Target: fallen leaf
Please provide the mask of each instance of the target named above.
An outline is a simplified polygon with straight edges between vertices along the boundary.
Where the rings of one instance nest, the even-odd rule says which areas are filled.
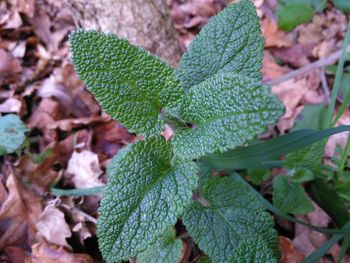
[[[266,17],[262,21],[261,27],[263,35],[265,39],[265,48],[276,47],[280,48],[283,47],[290,47],[292,44],[292,35],[283,31],[279,29],[276,22]]]
[[[41,211],[41,202],[39,198],[34,195],[34,193],[28,190],[18,183],[13,173],[10,173],[6,182],[7,193],[2,198],[0,214],[0,250],[3,250],[5,246],[29,244],[30,246],[35,240],[35,235],[36,231],[35,224]],[[0,187],[0,190],[5,190],[5,187]]]
[[[303,109],[303,105],[308,104],[317,104],[324,103],[325,99],[323,94],[321,94],[318,90],[320,83],[320,73],[316,70],[298,78],[288,80],[278,85],[272,87],[271,91],[278,96],[283,103],[286,110],[285,114],[281,117],[277,125],[281,134],[283,134],[289,129],[293,126],[295,119]]]
[[[49,263],[94,263],[93,259],[89,255],[85,254],[71,253],[62,247],[57,246],[52,244],[48,244],[44,242],[33,244],[32,249],[32,253],[31,257],[27,259],[26,263],[44,263],[42,262]]]
[[[25,262],[26,255],[27,253],[23,248],[19,247],[11,246],[6,246],[4,250],[4,254],[6,255],[10,262],[16,263]]]
[[[72,180],[76,188],[87,188],[105,185],[100,181],[99,177],[103,173],[100,166],[97,154],[87,150],[85,150],[81,152],[74,151],[68,163],[67,173],[72,174],[73,176]]]
[[[22,102],[18,99],[14,98],[8,98],[7,100],[0,104],[0,113],[15,113],[19,114],[21,111],[22,106]]]
[[[265,50],[263,53],[263,69],[262,67],[263,80],[266,81],[283,76],[284,75],[291,70],[291,69],[286,66],[281,66],[276,63],[275,59],[270,52]]]
[[[300,263],[304,259],[305,255],[295,250],[294,246],[292,242],[289,238],[283,236],[279,236],[279,246],[281,254],[280,263]]]
[[[71,249],[71,246],[67,244],[66,238],[70,238],[72,234],[68,225],[65,220],[64,213],[57,208],[56,208],[54,204],[49,204],[40,216],[36,225],[39,234],[45,238],[45,240],[51,243]]]

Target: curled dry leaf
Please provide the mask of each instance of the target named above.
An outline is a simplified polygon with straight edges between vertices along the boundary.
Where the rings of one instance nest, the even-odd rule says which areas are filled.
[[[51,243],[71,249],[70,245],[67,244],[66,238],[70,238],[72,234],[68,225],[65,220],[64,213],[57,208],[52,204],[48,205],[40,216],[38,221],[36,225],[38,232],[41,236],[45,238],[45,240]]]
[[[323,103],[325,99],[323,94],[321,94],[318,90],[320,83],[320,73],[316,70],[299,78],[291,79],[280,84],[272,87],[272,92],[278,96],[285,106],[286,110],[285,114],[280,119],[277,126],[282,135],[284,133],[293,126],[296,117],[303,110],[303,105],[308,104],[316,104]]]
[[[89,255],[85,254],[71,253],[62,247],[57,246],[52,244],[48,244],[44,242],[33,244],[32,249],[32,254],[30,258],[27,258],[26,263],[44,263],[42,262],[49,263],[94,263],[93,259]]]
[[[295,250],[294,246],[292,242],[289,238],[282,236],[280,236],[279,239],[279,246],[281,253],[280,263],[300,263],[304,259],[305,255]]]
[[[22,245],[26,243],[30,245],[34,243],[36,230],[35,225],[41,212],[41,200],[34,195],[33,192],[29,191],[17,182],[15,177],[12,172],[8,177],[6,183],[6,188],[3,186],[0,187],[1,194],[0,205],[0,250],[3,250],[6,246],[13,245]]]
[[[103,173],[100,166],[97,154],[90,151],[85,150],[81,152],[74,151],[68,163],[67,173],[73,174],[72,180],[76,188],[86,188],[100,186],[105,185],[100,181],[99,176]]]
[[[282,47],[290,47],[292,44],[292,35],[283,31],[278,28],[277,23],[273,20],[268,18],[264,18],[262,21],[262,31],[265,38],[265,46],[266,48],[275,47],[281,48]]]

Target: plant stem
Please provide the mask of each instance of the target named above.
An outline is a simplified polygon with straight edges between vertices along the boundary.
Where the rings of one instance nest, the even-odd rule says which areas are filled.
[[[342,158],[339,166],[338,172],[341,173],[344,169],[347,159],[350,148],[350,133],[349,133],[347,138],[347,142],[344,150],[342,154]]]
[[[346,58],[346,54],[347,48],[350,42],[350,20],[348,26],[347,30],[343,44],[340,59],[337,68],[335,80],[333,87],[331,98],[327,113],[323,127],[323,128],[327,128],[331,127],[332,116],[333,116],[334,111],[337,97],[340,88],[343,71]]]

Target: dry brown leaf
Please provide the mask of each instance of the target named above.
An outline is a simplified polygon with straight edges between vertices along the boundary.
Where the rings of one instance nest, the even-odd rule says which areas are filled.
[[[39,242],[32,246],[32,253],[31,257],[26,259],[26,263],[83,263],[94,263],[93,259],[89,255],[85,254],[71,253],[63,248],[64,247],[59,247],[52,244],[48,244],[43,242]]]
[[[6,186],[8,190],[8,195],[5,201],[1,206],[0,215],[0,221],[3,225],[7,220],[7,225],[6,229],[0,229],[1,234],[0,243],[0,250],[4,249],[4,247],[10,245],[14,245],[23,242],[26,235],[26,211],[25,207],[22,202],[15,177],[12,173],[7,179]]]
[[[281,134],[285,133],[289,129],[293,126],[295,119],[303,109],[303,105],[308,104],[316,104],[323,103],[325,99],[323,94],[320,94],[318,90],[320,83],[320,73],[316,70],[297,79],[291,79],[280,84],[272,87],[272,93],[276,94],[285,106],[286,111],[284,115],[280,119],[277,125]]]
[[[71,249],[70,245],[67,243],[66,238],[70,238],[72,234],[68,225],[65,220],[64,213],[57,208],[56,208],[54,204],[49,204],[40,216],[36,225],[38,232],[38,234],[45,238],[45,240],[51,243]]]
[[[17,74],[21,72],[22,70],[22,68],[19,60],[15,58],[9,53],[2,49],[0,49],[0,76],[3,76],[11,74]],[[1,81],[1,77],[0,79]]]
[[[89,125],[97,123],[106,122],[108,122],[112,119],[108,116],[92,116],[90,117],[78,118],[66,119],[53,122],[49,124],[48,124],[47,128],[50,129],[59,129],[63,131],[70,131],[74,128],[85,125]]]
[[[18,99],[14,98],[8,98],[7,100],[0,104],[0,113],[15,113],[19,114],[21,110],[22,106],[22,102]]]
[[[26,255],[26,251],[22,248],[20,247],[10,246],[9,246],[4,249],[4,253],[7,257],[11,263],[20,263],[25,262]]]
[[[297,42],[303,45],[310,44],[315,46],[314,55],[319,58],[328,56],[333,52],[341,48],[341,43],[346,31],[347,25],[347,20],[345,15],[341,11],[334,8],[323,13],[316,14],[313,19],[312,23],[307,23],[300,26],[299,25],[298,34],[299,32]]]
[[[289,238],[283,236],[279,236],[279,246],[281,254],[280,263],[300,263],[305,257],[305,255],[295,250],[294,246],[292,242]]]
[[[268,18],[264,18],[262,21],[261,27],[265,40],[265,46],[266,48],[275,47],[281,48],[282,47],[290,47],[292,44],[292,35],[283,31],[279,29],[276,22]]]
[[[20,245],[27,244],[31,245],[35,240],[35,235],[36,231],[35,224],[41,211],[41,200],[35,196],[33,192],[29,191],[18,183],[13,173],[10,173],[6,182],[7,193],[2,193],[0,215],[0,225],[7,227],[4,229],[0,228],[0,250],[9,245]],[[5,190],[5,187],[0,187],[1,192]]]
[[[67,173],[72,174],[73,176],[72,180],[76,188],[86,188],[100,186],[105,185],[100,181],[99,176],[103,173],[100,166],[97,154],[87,150],[85,150],[81,152],[74,151],[68,163]]]
[[[283,76],[284,75],[291,70],[287,67],[285,66],[281,66],[276,63],[274,58],[269,51],[264,51],[263,56],[263,69],[262,67],[263,80],[266,81]]]
[[[302,67],[310,63],[310,61],[308,57],[312,56],[312,50],[313,46],[311,45],[305,45],[295,44],[290,47],[286,48],[274,49],[273,51],[273,55],[280,59],[284,62],[289,64],[297,68]]]

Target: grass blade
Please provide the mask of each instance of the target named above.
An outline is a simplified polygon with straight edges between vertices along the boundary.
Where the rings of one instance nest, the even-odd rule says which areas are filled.
[[[271,168],[271,161],[275,161],[283,155],[300,149],[306,146],[321,140],[337,133],[348,131],[350,131],[350,126],[338,126],[340,127],[331,128],[320,131],[309,129],[295,131],[285,135],[267,141],[261,142],[244,147],[240,147],[224,153],[218,154],[211,154],[201,159],[205,162],[209,163],[212,167],[220,169],[234,169],[234,170],[270,166]]]
[[[104,186],[99,186],[101,187],[84,188],[80,189],[72,189],[68,190],[55,188],[51,188],[51,192],[56,195],[59,196],[81,196],[92,195],[96,195],[102,193],[104,189]]]

